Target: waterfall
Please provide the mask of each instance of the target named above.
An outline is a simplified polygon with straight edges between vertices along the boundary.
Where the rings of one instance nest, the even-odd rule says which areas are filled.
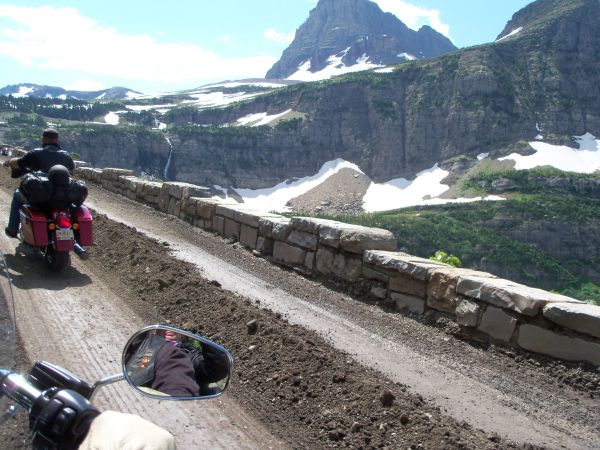
[[[173,151],[173,147],[171,142],[169,138],[165,133],[164,135],[165,139],[168,144],[170,148],[169,156],[164,171],[164,177],[165,181],[169,181],[169,179],[168,174],[171,168],[172,159]]]

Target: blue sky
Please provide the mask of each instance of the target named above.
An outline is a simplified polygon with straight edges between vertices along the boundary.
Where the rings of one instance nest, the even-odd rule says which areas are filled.
[[[118,85],[148,93],[196,87],[203,84],[230,79],[262,77],[290,43],[294,32],[307,18],[310,10],[316,6],[316,0],[174,0],[159,2],[132,0],[75,1],[11,0],[0,5],[0,86],[25,82],[52,85],[75,89],[93,90]],[[459,48],[493,41],[513,14],[531,1],[527,0],[374,0],[384,10],[394,13],[412,29],[427,24],[447,35]]]

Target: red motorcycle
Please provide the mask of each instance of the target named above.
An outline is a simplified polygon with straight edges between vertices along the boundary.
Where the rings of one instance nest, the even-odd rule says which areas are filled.
[[[88,255],[84,247],[93,245],[93,221],[89,210],[82,204],[87,196],[87,188],[83,184],[70,179],[68,171],[64,166],[53,166],[48,173],[48,179],[29,174],[24,177],[20,188],[22,204],[20,211],[20,237],[23,242],[40,250],[49,268],[54,271],[61,271],[70,264],[70,252],[74,251],[81,259],[86,259]]]

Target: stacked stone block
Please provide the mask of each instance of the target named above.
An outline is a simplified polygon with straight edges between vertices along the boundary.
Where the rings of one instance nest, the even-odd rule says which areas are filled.
[[[491,274],[465,269],[453,268],[447,265],[397,252],[366,251],[363,258],[364,264],[363,272],[366,277],[376,282],[387,281],[387,298],[395,302],[397,308],[421,315],[428,309],[447,314],[462,326],[473,330],[475,334],[494,342],[552,356],[561,359],[589,362],[600,366],[600,307],[586,304],[574,299],[498,278]]]

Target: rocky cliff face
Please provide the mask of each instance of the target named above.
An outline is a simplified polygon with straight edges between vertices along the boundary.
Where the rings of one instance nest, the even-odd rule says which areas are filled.
[[[171,149],[163,134],[157,131],[147,131],[139,128],[135,131],[113,127],[102,126],[87,130],[71,132],[67,130],[61,130],[61,145],[65,150],[78,153],[83,161],[90,163],[94,167],[106,168],[111,167],[129,169],[150,174],[163,176]]]
[[[259,97],[252,101],[222,109],[200,111],[188,108],[174,111],[168,115],[170,139],[173,145],[172,176],[178,180],[202,184],[252,188],[269,187],[289,178],[313,175],[325,162],[338,158],[354,162],[374,180],[385,181],[400,177],[407,177],[457,155],[499,151],[521,140],[533,140],[538,133],[537,123],[546,139],[564,140],[588,132],[600,137],[600,45],[600,11],[598,0],[539,0],[513,18],[501,36],[521,27],[519,32],[495,43],[462,50],[433,59],[403,63],[391,74],[363,73],[344,76],[327,82],[299,84]],[[75,147],[84,159],[101,158],[108,164],[130,168],[145,167],[162,171],[171,151],[161,133],[132,134],[126,131],[115,131],[116,136],[88,139],[81,136]],[[219,127],[252,113],[280,113],[289,109],[301,113],[301,118],[285,121],[274,127]]]
[[[358,60],[368,58],[369,63],[383,65],[396,64],[410,58],[428,58],[437,56],[456,49],[452,42],[428,26],[424,26],[417,32],[410,29],[395,16],[389,13],[383,13],[376,4],[368,0],[320,0],[316,8],[311,11],[308,20],[297,30],[294,41],[284,52],[281,58],[267,73],[266,78],[287,78],[296,72],[300,66],[309,62],[311,72],[319,72],[331,63],[329,57],[336,56],[341,57],[341,63],[347,66],[355,65]]]
[[[520,32],[495,43],[463,50],[434,59],[400,64],[392,74],[365,73],[350,75],[326,82],[297,85],[259,98],[252,102],[221,110],[175,114],[171,117],[174,123],[182,125],[191,123],[213,126],[191,128],[177,151],[176,178],[193,182],[207,182],[218,178],[221,184],[256,188],[271,186],[285,179],[313,174],[326,161],[341,157],[357,164],[375,181],[385,181],[400,177],[411,177],[419,171],[457,155],[498,151],[520,140],[533,140],[538,133],[536,123],[547,139],[563,140],[587,132],[600,136],[600,84],[596,82],[600,68],[600,13],[597,0],[540,0],[534,4],[541,15],[526,19],[517,14],[505,33],[517,24],[523,28]],[[267,112],[274,115],[288,109],[303,113],[303,119],[259,130],[244,128],[218,128],[214,126],[233,122],[250,113]],[[187,163],[192,159],[199,165],[194,169]]]

